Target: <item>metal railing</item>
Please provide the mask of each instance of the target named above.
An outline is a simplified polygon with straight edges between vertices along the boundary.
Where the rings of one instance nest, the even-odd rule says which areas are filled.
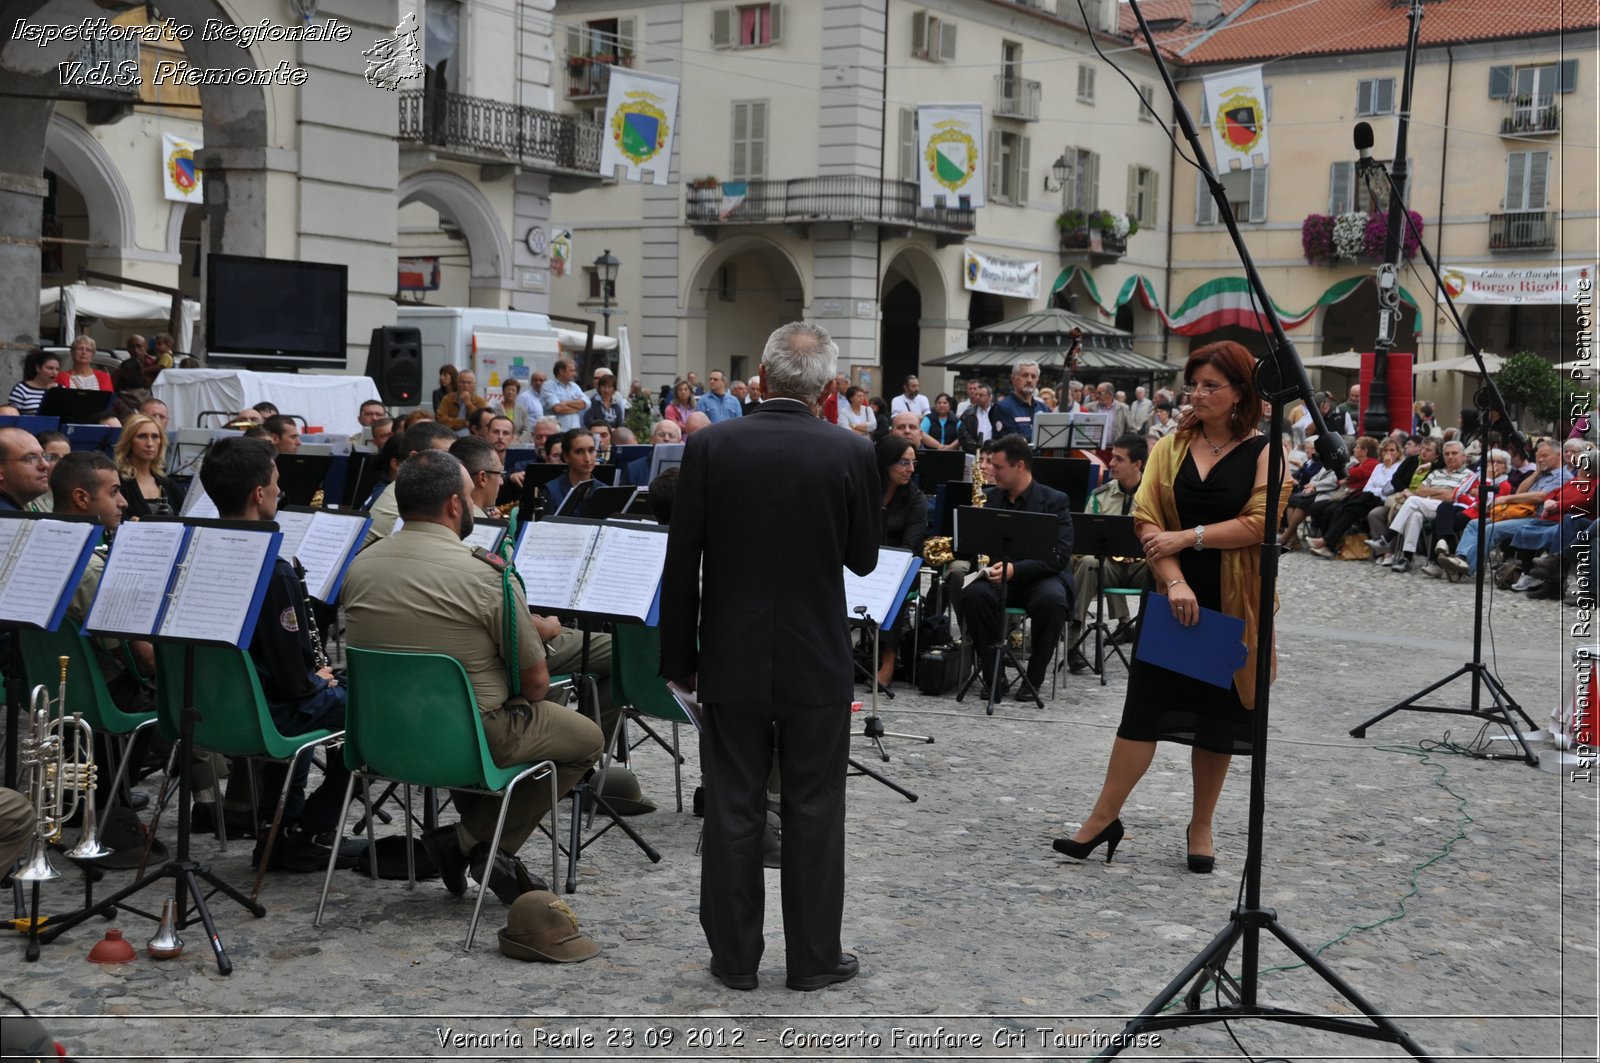
[[[1560,108],[1552,94],[1514,95],[1506,101],[1501,122],[1501,134],[1506,135],[1546,135],[1560,132]]]
[[[1031,121],[1039,120],[1042,86],[1039,81],[1015,77],[1003,73],[995,76],[996,100],[994,111],[996,116]]]
[[[601,141],[600,127],[582,118],[503,102],[453,93],[415,90],[399,93],[399,138],[498,161],[513,161],[589,173],[598,173]]]
[[[1516,212],[1490,215],[1490,227],[1489,246],[1491,250],[1534,249],[1552,248],[1555,243],[1555,215],[1550,212]]]
[[[631,66],[632,60],[630,56],[619,55],[609,58],[597,58],[593,56],[568,56],[567,60],[566,99],[573,100],[601,98],[608,96],[611,71],[614,66]]]
[[[687,188],[686,217],[689,224],[800,223],[810,221],[859,221],[903,225],[930,230],[969,234],[975,229],[975,211],[961,206],[921,208],[916,182],[884,180],[870,177],[843,175],[787,180],[757,180],[745,182],[744,198],[724,194],[723,185]]]

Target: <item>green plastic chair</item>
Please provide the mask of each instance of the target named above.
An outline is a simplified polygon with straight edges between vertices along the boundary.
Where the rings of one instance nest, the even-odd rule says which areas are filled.
[[[319,746],[330,747],[342,740],[346,732],[320,729],[294,735],[281,734],[272,717],[253,662],[245,651],[232,647],[194,646],[193,704],[200,711],[192,729],[195,747],[227,756],[263,759],[291,764],[300,754]],[[184,645],[160,642],[156,648],[158,725],[162,734],[174,743],[174,757],[178,756],[184,696]],[[294,774],[292,767],[286,772],[262,857],[257,867],[251,898],[256,902],[281,824]],[[168,786],[164,787],[151,827],[152,836],[166,799]],[[168,759],[170,785],[173,760]]]
[[[29,690],[41,684],[53,693],[59,685],[59,658],[68,657],[68,673],[64,711],[65,715],[80,714],[95,734],[103,733],[119,740],[121,745],[112,785],[108,792],[107,807],[121,788],[126,777],[134,741],[140,731],[156,725],[156,711],[126,713],[116,705],[109,691],[89,637],[84,635],[75,621],[65,618],[56,632],[49,632],[33,629],[22,629],[19,634],[25,688]],[[98,809],[98,816],[102,818],[108,809]]]
[[[677,812],[684,811],[681,771],[682,761],[679,737],[679,723],[686,723],[698,730],[694,720],[684,711],[659,674],[660,637],[658,628],[631,624],[614,625],[612,636],[612,694],[615,701],[633,712],[671,723]]]
[[[549,780],[552,819],[559,800],[554,761],[499,767],[489,750],[472,687],[464,670],[454,658],[445,655],[379,651],[350,647],[346,653],[351,696],[347,709],[344,755],[351,774],[314,922],[320,928],[339,847],[358,777],[367,791],[373,778],[393,779],[406,784],[408,888],[414,886],[409,787],[413,785],[468,791],[502,798],[490,850],[498,850],[512,790],[527,778]],[[490,874],[480,884],[464,949],[471,951]],[[377,870],[369,815],[367,826],[370,871],[375,879]],[[560,871],[557,844],[552,830],[551,853],[552,883]]]

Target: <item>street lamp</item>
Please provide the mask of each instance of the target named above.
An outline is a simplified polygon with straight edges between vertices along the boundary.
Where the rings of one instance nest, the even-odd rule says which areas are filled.
[[[620,262],[607,248],[593,263],[601,286],[602,302],[603,333],[609,336],[610,301],[615,289],[615,282]]]
[[[1055,193],[1063,191],[1069,172],[1069,167],[1064,153],[1052,165],[1050,174],[1045,177],[1045,188],[1047,192]],[[1054,188],[1051,184],[1052,175],[1054,179]]]

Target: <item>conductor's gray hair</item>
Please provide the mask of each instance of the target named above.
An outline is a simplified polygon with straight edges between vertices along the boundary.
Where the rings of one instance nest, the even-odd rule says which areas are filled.
[[[762,364],[765,368],[767,396],[792,398],[809,403],[817,402],[823,390],[836,373],[838,348],[824,328],[809,321],[798,321],[781,326],[771,334],[763,351]]]

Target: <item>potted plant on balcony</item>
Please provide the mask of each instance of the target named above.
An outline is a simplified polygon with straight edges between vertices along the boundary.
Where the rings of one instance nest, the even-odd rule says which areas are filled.
[[[1086,213],[1080,209],[1073,208],[1062,212],[1056,219],[1057,226],[1060,233],[1061,246],[1063,250],[1086,248],[1089,246],[1089,238]]]
[[[593,62],[600,65],[612,65],[616,62],[617,54],[610,52],[600,52],[591,57]]]
[[[581,72],[590,62],[589,57],[574,54],[567,57],[567,65],[570,72],[575,74]]]
[[[713,176],[703,176],[692,179],[689,183],[690,188],[696,190],[714,190],[718,188],[720,184],[719,180]]]
[[[1304,256],[1311,265],[1326,265],[1332,263],[1336,256],[1333,242],[1334,216],[1325,214],[1309,214],[1302,223],[1302,247]]]

